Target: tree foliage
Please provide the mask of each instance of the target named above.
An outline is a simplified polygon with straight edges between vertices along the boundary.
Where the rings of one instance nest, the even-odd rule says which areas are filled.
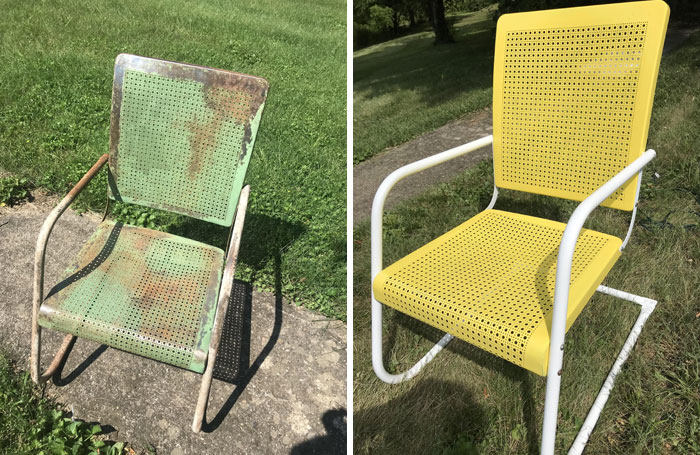
[[[445,13],[461,11],[475,11],[494,3],[494,0],[355,0],[353,4],[353,20],[354,44],[355,48],[359,48],[398,37],[404,34],[421,30],[430,25],[435,33],[436,42],[452,42],[452,37],[445,17]]]
[[[515,12],[560,8],[579,6],[585,6],[610,3],[610,0],[499,0],[499,6],[497,15]],[[700,2],[693,0],[665,0],[670,7],[671,13],[671,21],[700,24]],[[615,0],[622,2],[635,0]]]

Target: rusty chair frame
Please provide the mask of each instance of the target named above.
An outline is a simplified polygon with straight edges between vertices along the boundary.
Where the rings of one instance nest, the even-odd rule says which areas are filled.
[[[210,245],[216,260],[202,262],[204,273],[210,277],[205,289],[193,291],[191,286],[185,286],[187,294],[177,299],[196,305],[201,291],[203,298],[202,306],[192,310],[201,312],[201,323],[184,336],[196,340],[194,347],[186,346],[189,341],[178,342],[187,350],[184,358],[163,355],[163,350],[143,353],[146,357],[203,374],[192,424],[193,432],[200,432],[204,421],[220,341],[232,291],[237,260],[251,186],[243,184],[267,93],[268,82],[263,78],[217,69],[120,53],[115,62],[109,153],[102,155],[49,214],[41,227],[36,244],[34,270],[30,370],[33,381],[41,385],[57,374],[76,338],[80,336],[136,354],[142,353],[139,343],[148,343],[137,336],[134,345],[113,343],[111,338],[102,336],[116,326],[90,331],[71,324],[77,319],[82,325],[93,324],[88,318],[86,309],[63,308],[61,299],[55,304],[48,301],[57,293],[44,294],[45,257],[48,241],[56,222],[81,192],[108,162],[108,194],[105,218],[112,200],[165,210],[230,228],[225,252]],[[68,333],[47,369],[41,370],[41,326]],[[156,264],[170,263],[177,259],[168,251],[153,248]],[[145,158],[166,164],[152,175],[140,164]],[[98,296],[90,292],[75,297],[69,292],[62,297],[79,303]],[[100,236],[114,223],[104,221],[88,243],[102,241]],[[203,194],[205,199],[195,198],[171,200],[174,189],[185,194]],[[208,246],[180,236],[171,236],[187,243],[188,248],[204,248]],[[203,172],[200,154],[207,151],[206,162],[219,165],[206,167],[212,172]],[[138,305],[140,296],[128,294],[124,301]],[[161,309],[150,314],[158,327]],[[111,311],[112,300],[95,311]],[[168,294],[174,285],[167,285],[159,294]],[[123,247],[131,251],[134,247],[125,240]],[[185,159],[190,160],[187,169],[179,165]],[[51,320],[45,319],[46,312],[53,312]],[[201,280],[197,274],[192,280]]]
[[[56,222],[78,195],[104,166],[108,159],[108,154],[104,154],[98,160],[50,213],[43,224],[38,237],[35,254],[33,292],[32,330],[31,335],[31,377],[35,383],[42,384],[52,378],[66,357],[72,343],[77,337],[71,334],[67,334],[49,366],[44,372],[40,374],[41,340],[41,327],[38,323],[39,308],[43,300],[44,271],[46,247],[51,233]],[[200,432],[203,423],[213,376],[214,367],[224,321],[229,302],[233,284],[237,260],[250,190],[250,186],[246,185],[241,191],[236,211],[236,215],[230,233],[223,276],[221,281],[218,302],[211,340],[208,351],[206,368],[203,375],[192,425],[193,432]]]

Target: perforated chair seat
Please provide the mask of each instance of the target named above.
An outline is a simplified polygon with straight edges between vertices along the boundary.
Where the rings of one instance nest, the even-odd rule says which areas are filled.
[[[542,376],[546,376],[558,248],[566,224],[529,216],[494,210],[486,210],[381,271],[373,282],[374,298],[383,303]],[[583,228],[574,253],[567,319],[567,331],[620,255],[621,239]]]
[[[197,372],[204,371],[215,314],[224,255],[222,250],[208,245],[162,232],[106,221],[101,224],[66,272],[63,280],[51,290],[40,308],[39,321],[41,326],[83,337],[123,350]]]

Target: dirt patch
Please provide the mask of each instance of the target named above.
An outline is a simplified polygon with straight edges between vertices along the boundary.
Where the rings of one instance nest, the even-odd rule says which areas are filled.
[[[18,210],[34,212],[45,212],[56,206],[60,202],[60,198],[44,189],[39,188],[31,190],[31,194],[30,198],[12,206],[0,206],[0,216],[12,213]]]

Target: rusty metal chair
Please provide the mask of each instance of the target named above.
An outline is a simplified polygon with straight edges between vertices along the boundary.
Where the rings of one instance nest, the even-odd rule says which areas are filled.
[[[36,383],[42,383],[54,375],[75,337],[83,337],[116,348],[203,374],[192,430],[200,431],[204,418],[220,336],[231,290],[249,192],[243,183],[268,89],[268,81],[257,77],[192,65],[121,54],[115,61],[109,154],[104,154],[49,215],[40,231],[35,256],[31,365],[31,376]],[[62,281],[43,298],[44,259],[47,242],[55,222],[85,186],[108,161],[108,199],[166,210],[231,228],[227,251],[183,237],[111,221],[103,221],[67,270]],[[51,329],[67,333],[62,345],[48,369],[40,375],[41,328]]]

